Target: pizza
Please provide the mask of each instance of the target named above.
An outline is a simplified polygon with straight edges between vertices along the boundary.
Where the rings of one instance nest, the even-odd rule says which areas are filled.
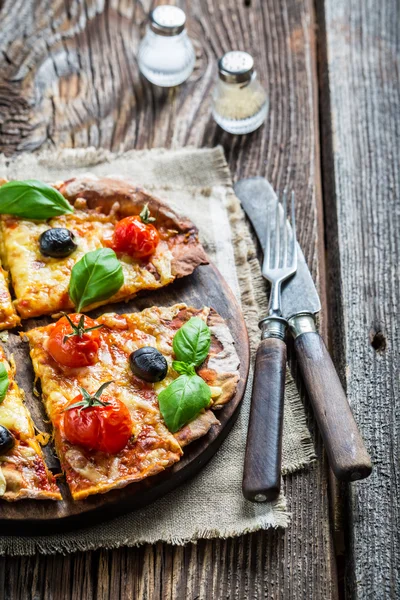
[[[170,307],[154,307],[130,314],[106,313],[94,320],[76,313],[61,317],[57,322],[20,334],[27,337],[36,378],[40,381],[45,408],[53,426],[55,447],[73,499],[80,500],[92,494],[103,493],[164,471],[181,459],[184,446],[208,432],[211,427],[219,423],[213,412],[233,398],[239,379],[239,361],[228,325],[211,307],[197,309],[180,303]],[[189,373],[187,381],[196,383],[198,389],[209,394],[203,407],[176,431],[167,427],[166,414],[161,412],[161,400],[165,391],[171,390],[179,377],[178,369]],[[177,362],[176,336],[194,322],[201,323],[209,333],[209,343],[200,347],[197,363]],[[198,402],[200,397],[194,394],[192,402]]]
[[[58,183],[54,186],[74,207],[74,211],[41,221],[24,218],[8,214],[1,215],[0,224],[1,245],[0,250],[3,265],[9,271],[15,296],[14,305],[19,316],[25,319],[72,309],[74,306],[68,293],[72,269],[77,262],[88,253],[103,248],[114,249],[122,267],[124,282],[117,292],[110,297],[85,307],[85,311],[105,303],[131,299],[141,290],[153,290],[168,285],[176,279],[190,274],[198,266],[209,262],[199,240],[197,228],[187,219],[180,216],[160,200],[128,180],[115,177],[99,178],[93,175],[86,175]],[[17,324],[18,316],[11,314],[4,317],[3,329],[6,323]]]
[[[15,366],[13,361],[8,362],[2,348],[0,348],[0,364],[4,366],[8,376],[8,388],[4,398],[0,404],[0,498],[9,501],[18,500],[24,498],[38,499],[61,500],[61,496],[54,477],[46,466],[40,444],[36,435],[32,420],[23,400],[23,393],[15,381]]]
[[[54,445],[73,500],[82,500],[91,495],[123,487],[168,469],[180,460],[186,446],[220,424],[214,413],[234,396],[239,379],[239,361],[228,326],[211,307],[195,308],[180,304],[168,307],[154,307],[130,314],[106,313],[93,320],[85,313],[103,304],[129,300],[142,290],[156,290],[192,273],[196,267],[208,262],[195,226],[153,195],[126,179],[85,175],[49,186],[36,180],[0,182],[0,256],[4,269],[0,267],[0,329],[17,326],[21,320],[57,313],[58,321],[19,334],[28,341],[36,380],[40,381],[44,405],[53,428]],[[14,380],[15,369],[0,352],[0,494],[4,499],[39,498],[62,499],[54,477],[46,467],[40,445],[20,390]],[[15,300],[8,289],[9,277]]]
[[[8,273],[2,267],[0,262],[0,330],[8,329],[12,329],[20,324],[20,318],[17,314],[16,310],[12,301],[8,285],[8,279],[9,281]]]

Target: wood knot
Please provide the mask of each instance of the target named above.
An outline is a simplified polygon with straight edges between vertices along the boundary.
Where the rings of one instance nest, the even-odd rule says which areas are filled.
[[[370,332],[370,341],[371,345],[377,353],[378,352],[384,352],[386,349],[387,343],[386,338],[383,332],[379,330],[378,331],[372,330]]]

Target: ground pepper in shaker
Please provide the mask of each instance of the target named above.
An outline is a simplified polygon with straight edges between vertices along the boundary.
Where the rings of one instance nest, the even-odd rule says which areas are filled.
[[[213,104],[212,111],[213,117],[220,127],[231,134],[246,134],[254,131],[264,122],[268,111],[268,101],[266,93],[257,78],[252,56],[246,52],[240,51],[231,51],[222,56],[218,63],[218,79],[213,92]]]
[[[184,11],[173,5],[161,5],[151,11],[145,35],[139,46],[138,57],[138,63],[140,71],[151,83],[164,87],[171,87],[181,84],[191,75],[195,62],[195,54],[194,49],[185,29],[186,17]]]

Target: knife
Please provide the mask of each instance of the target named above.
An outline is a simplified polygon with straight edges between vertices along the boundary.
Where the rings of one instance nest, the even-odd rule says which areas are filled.
[[[282,315],[288,322],[290,330],[294,338],[294,346],[298,363],[317,421],[332,470],[337,478],[342,481],[354,481],[368,477],[372,469],[371,461],[355,421],[350,407],[331,358],[322,339],[316,329],[315,316],[321,309],[320,299],[299,244],[297,250],[297,273],[282,287]],[[240,180],[235,186],[235,192],[257,235],[262,248],[265,244],[265,233],[267,229],[268,207],[276,205],[277,197],[271,186],[262,176]]]

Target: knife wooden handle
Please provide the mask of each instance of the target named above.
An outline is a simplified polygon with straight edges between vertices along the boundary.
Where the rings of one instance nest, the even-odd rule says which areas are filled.
[[[319,427],[331,467],[336,477],[342,481],[354,481],[368,477],[372,469],[371,461],[354,418],[332,360],[322,339],[316,331],[299,334],[294,342],[297,358]]]
[[[281,480],[281,453],[285,378],[286,368],[286,344],[280,339],[272,338],[262,340],[257,351],[246,449],[242,490],[245,498],[251,501],[259,502],[275,500],[279,496]]]

